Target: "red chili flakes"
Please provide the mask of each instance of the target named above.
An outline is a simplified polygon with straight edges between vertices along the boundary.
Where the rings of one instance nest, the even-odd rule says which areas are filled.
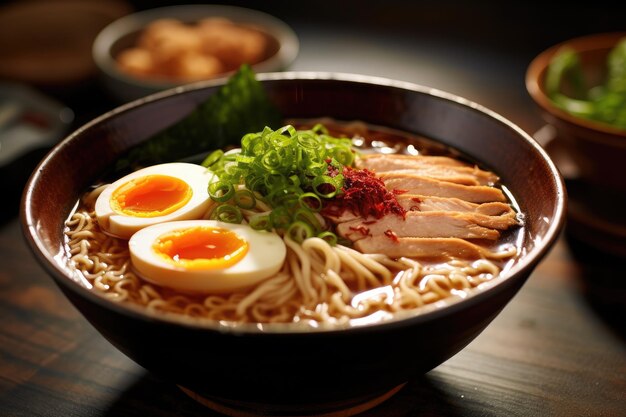
[[[370,231],[368,230],[370,229],[362,225],[358,225],[360,226],[352,226],[348,228],[351,230],[357,232],[363,235],[364,236],[368,236]]]
[[[329,158],[324,161],[327,163],[327,175],[331,177],[334,177],[339,174],[339,169],[330,163],[333,161]]]
[[[395,242],[398,242],[398,237],[396,233],[390,229],[389,229],[384,232],[385,236],[389,237],[389,238]]]
[[[398,202],[396,195],[405,191],[399,190],[391,191],[387,190],[383,181],[375,176],[374,173],[366,169],[359,170],[348,167],[343,167],[344,184],[341,194],[334,198],[327,205],[324,209],[323,214],[334,215],[338,215],[347,210],[365,219],[371,216],[378,219],[388,214],[396,214],[405,217],[406,211]]]
[[[422,199],[418,197],[413,197],[409,199],[417,204],[413,205],[412,204],[409,208],[409,211],[421,211],[420,204],[422,203]]]

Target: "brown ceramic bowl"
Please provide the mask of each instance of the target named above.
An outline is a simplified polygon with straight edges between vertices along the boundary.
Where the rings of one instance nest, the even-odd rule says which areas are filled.
[[[617,32],[591,35],[572,39],[553,46],[539,54],[531,61],[526,74],[526,83],[527,91],[541,110],[544,120],[555,128],[558,139],[562,141],[576,166],[580,177],[590,182],[626,191],[626,176],[622,165],[626,162],[626,130],[612,127],[609,125],[574,116],[554,105],[546,93],[544,82],[546,72],[551,60],[563,46],[569,46],[579,53],[585,79],[592,85],[600,84],[606,72],[606,61],[608,52],[614,47],[619,40],[626,37],[626,32]]]
[[[626,37],[626,32],[615,32],[590,35],[572,39],[555,45],[536,56],[528,66],[525,80],[528,93],[534,101],[549,129],[543,129],[544,136],[542,142],[566,177],[570,200],[568,218],[568,229],[576,237],[604,251],[626,257],[626,222],[623,215],[626,205],[626,131],[609,125],[574,116],[554,105],[546,93],[544,79],[550,61],[562,47],[567,46],[578,52],[584,75],[590,86],[602,83],[605,75],[607,54],[619,40]]]
[[[169,78],[165,76],[158,77],[150,76],[141,76],[121,70],[116,60],[118,55],[125,49],[135,45],[142,31],[153,22],[164,19],[175,19],[186,24],[196,23],[204,19],[213,18],[227,19],[239,26],[254,30],[263,35],[266,40],[264,56],[260,61],[250,63],[255,72],[272,72],[285,70],[296,58],[299,51],[299,40],[297,35],[287,23],[271,15],[254,9],[235,6],[211,4],[188,4],[149,9],[130,14],[116,20],[102,29],[93,42],[92,55],[99,72],[102,83],[111,96],[120,102],[130,101],[147,95],[193,81]],[[219,78],[229,75],[234,71],[229,71],[206,78]]]
[[[562,226],[566,195],[560,174],[543,149],[523,131],[499,115],[463,98],[417,85],[378,78],[343,74],[286,72],[257,75],[269,95],[287,118],[333,117],[340,120],[358,120],[424,135],[457,148],[499,173],[526,215],[521,257],[489,286],[461,300],[443,302],[441,307],[376,324],[341,329],[295,330],[283,326],[265,327],[225,328],[216,323],[192,324],[147,314],[142,310],[110,302],[75,279],[65,263],[63,234],[64,222],[82,192],[126,150],[179,119],[216,91],[224,80],[191,85],[153,95],[117,108],[80,128],[55,147],[36,168],[25,189],[21,211],[24,234],[36,257],[78,310],[112,344],[148,370],[202,396],[203,402],[218,410],[239,415],[331,414],[346,416],[368,408],[390,396],[407,381],[443,363],[479,335],[513,297],[558,238]]]

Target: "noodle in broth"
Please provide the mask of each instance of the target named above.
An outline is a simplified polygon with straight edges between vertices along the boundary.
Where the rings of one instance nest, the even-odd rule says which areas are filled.
[[[406,257],[393,258],[382,254],[366,254],[340,244],[332,246],[323,239],[311,237],[298,244],[286,235],[282,237],[287,248],[287,256],[282,268],[278,273],[252,288],[225,294],[187,294],[154,285],[140,278],[132,269],[127,241],[106,235],[99,227],[94,212],[94,202],[103,187],[99,187],[85,196],[66,224],[66,233],[69,263],[90,282],[94,289],[112,301],[138,305],[155,314],[173,314],[186,320],[210,320],[233,326],[242,323],[298,323],[310,327],[349,325],[391,318],[396,313],[434,304],[450,297],[463,297],[471,290],[499,275],[505,261],[515,259],[517,247],[509,243],[484,250],[489,252],[489,259],[454,259],[443,262],[422,261]],[[260,201],[255,209],[243,211],[245,221],[258,212],[271,210]],[[212,206],[203,217],[209,218]]]

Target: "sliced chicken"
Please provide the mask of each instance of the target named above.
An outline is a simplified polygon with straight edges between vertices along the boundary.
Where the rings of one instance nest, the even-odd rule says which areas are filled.
[[[508,203],[500,202],[474,203],[456,198],[431,196],[405,193],[396,196],[398,201],[403,208],[408,211],[444,211],[473,212],[493,216],[506,215],[511,214],[515,216],[513,208]]]
[[[506,198],[503,192],[498,188],[481,185],[465,185],[453,183],[425,177],[418,175],[402,173],[398,171],[392,173],[382,173],[378,175],[384,182],[388,190],[401,190],[411,194],[417,194],[430,196],[451,197],[471,202],[477,203],[492,202],[496,201],[505,202]]]
[[[469,165],[457,159],[444,156],[406,155],[399,154],[364,154],[359,156],[355,162],[357,168],[367,168],[372,170],[375,165],[377,170],[384,171],[394,169],[414,168],[417,166],[448,166],[465,167]]]
[[[368,169],[383,181],[387,189],[395,191],[398,202],[406,212],[405,216],[394,214],[377,219],[373,218],[364,219],[353,213],[346,211],[331,218],[338,234],[354,242],[355,249],[365,253],[382,253],[394,258],[404,256],[415,258],[496,258],[507,256],[487,248],[484,241],[493,242],[500,238],[500,232],[520,223],[516,212],[511,206],[502,190],[493,186],[499,179],[495,174],[455,159],[441,156],[375,155],[362,155],[356,162],[357,168]]]
[[[499,238],[500,233],[492,228],[477,224],[490,217],[473,213],[445,212],[407,212],[405,218],[398,215],[389,215],[377,220],[364,221],[359,218],[339,224],[336,229],[340,235],[354,241],[370,236],[384,235],[386,233],[392,233],[399,237],[453,237],[471,239],[484,239],[495,240]],[[498,225],[498,217],[493,217],[492,223],[506,229],[502,220]]]
[[[398,203],[408,212],[448,212],[457,215],[461,215],[464,213],[472,213],[474,219],[479,226],[489,227],[504,230],[514,225],[520,224],[516,213],[509,204],[500,202],[496,202],[477,204],[454,198],[445,198],[429,196],[421,196],[409,194],[397,195]],[[346,210],[339,216],[325,216],[335,224],[343,223],[359,218],[358,215]]]
[[[391,173],[395,171],[401,171],[431,178],[467,185],[490,185],[494,184],[499,180],[498,176],[491,172],[482,170],[476,166],[466,165],[456,165],[433,163],[444,157],[427,157],[429,156],[406,158],[399,158],[389,155],[389,158],[366,158],[357,160],[357,167],[368,169],[378,174],[385,173]],[[429,158],[436,158],[433,162]]]
[[[407,169],[383,171],[372,171],[382,176],[383,174],[387,176],[402,175],[406,174],[420,176],[465,185],[493,185],[497,180],[497,176],[483,175],[473,172],[473,168],[461,167],[449,167],[429,166],[424,168],[412,169]]]
[[[354,245],[355,249],[363,253],[377,253],[384,254],[393,258],[405,257],[418,258],[457,258],[474,259],[483,258],[498,259],[502,257],[501,253],[495,252],[477,244],[458,238],[422,238],[400,237],[396,239],[392,239],[387,236],[383,235],[381,236],[371,236],[357,241]]]
[[[398,202],[405,210],[410,212],[419,211],[424,212],[439,211],[461,213],[471,213],[474,217],[479,225],[499,229],[505,229],[519,223],[516,213],[509,204],[498,202],[494,202],[478,204],[454,198],[446,198],[430,196],[421,196],[409,194],[397,195]]]

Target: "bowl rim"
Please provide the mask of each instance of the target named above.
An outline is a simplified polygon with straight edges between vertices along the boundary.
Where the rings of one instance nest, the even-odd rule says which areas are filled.
[[[619,40],[626,37],[626,31],[616,31],[610,32],[598,33],[571,38],[553,45],[542,51],[532,59],[526,70],[525,79],[526,90],[537,105],[550,115],[580,128],[591,130],[601,133],[603,137],[590,137],[589,139],[614,145],[623,143],[626,138],[626,130],[613,127],[607,124],[575,116],[556,106],[546,94],[543,88],[543,78],[552,57],[563,47],[568,46],[579,52],[586,52],[595,50],[610,49]],[[618,136],[623,138],[616,142],[610,141],[610,136]]]
[[[494,120],[514,132],[529,144],[545,163],[549,171],[556,190],[554,220],[549,225],[542,239],[529,251],[524,253],[507,272],[487,282],[479,290],[473,291],[466,298],[448,297],[433,305],[420,307],[419,311],[410,310],[375,323],[347,327],[334,325],[315,328],[307,326],[295,326],[291,323],[281,324],[276,323],[264,324],[250,323],[231,326],[208,320],[187,320],[167,314],[151,314],[137,306],[114,302],[78,283],[56,257],[65,257],[64,253],[51,255],[37,237],[38,224],[35,214],[29,209],[34,187],[48,162],[58,157],[72,140],[87,130],[121,114],[147,104],[188,92],[222,85],[228,81],[227,77],[201,81],[161,91],[119,106],[91,120],[67,136],[48,152],[34,170],[24,189],[20,206],[20,219],[24,237],[39,262],[51,275],[60,286],[73,292],[104,309],[111,309],[123,316],[130,316],[137,320],[197,330],[262,337],[274,335],[305,335],[311,338],[315,335],[333,333],[357,334],[403,328],[453,314],[506,290],[527,278],[538,263],[545,257],[557,240],[565,222],[566,202],[566,192],[564,180],[552,159],[535,139],[515,124],[499,114],[477,103],[452,93],[414,83],[373,76],[350,73],[309,71],[292,71],[256,74],[258,81],[295,81],[299,80],[334,81],[396,88],[430,96],[457,104]]]
[[[91,49],[93,61],[101,72],[119,81],[146,89],[155,90],[162,90],[189,83],[189,81],[174,81],[151,79],[136,77],[119,70],[111,53],[111,48],[117,40],[124,36],[141,30],[150,22],[163,18],[178,18],[182,15],[199,17],[212,15],[228,18],[239,24],[254,24],[278,42],[278,50],[271,57],[250,66],[255,72],[276,71],[286,68],[295,60],[299,52],[300,43],[296,32],[284,21],[266,12],[246,7],[228,5],[208,4],[188,4],[158,7],[135,12],[122,17],[110,23],[101,30],[95,38]],[[230,75],[236,71],[229,71],[209,80],[219,79]]]

